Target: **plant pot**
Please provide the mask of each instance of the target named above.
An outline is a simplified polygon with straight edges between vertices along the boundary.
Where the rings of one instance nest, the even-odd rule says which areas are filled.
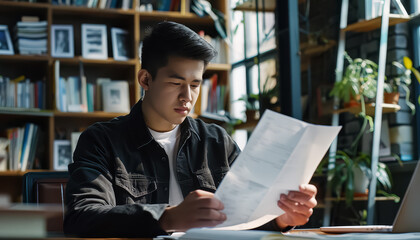
[[[256,110],[247,109],[245,112],[247,120],[248,121],[258,120],[260,116],[259,112],[260,111]]]
[[[354,96],[350,94],[350,98],[349,102],[347,102],[343,103],[344,108],[347,108],[356,107],[360,106],[360,95],[356,95],[354,98]]]
[[[387,93],[385,91],[384,96],[384,103],[394,104],[398,104],[399,98],[399,92],[395,92]]]
[[[366,194],[369,183],[369,179],[361,169],[357,167],[353,166],[354,186],[354,193],[357,194]]]

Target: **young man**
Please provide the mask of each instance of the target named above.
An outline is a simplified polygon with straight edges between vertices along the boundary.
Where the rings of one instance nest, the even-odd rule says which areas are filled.
[[[67,208],[64,224],[65,234],[87,237],[151,237],[173,231],[183,231],[195,227],[213,227],[227,219],[223,211],[223,203],[214,197],[213,193],[227,172],[240,151],[228,134],[219,126],[187,117],[196,102],[206,65],[216,54],[215,49],[195,33],[181,24],[170,22],[163,22],[158,24],[144,40],[142,52],[142,68],[138,74],[138,81],[145,91],[145,96],[132,109],[129,115],[119,117],[108,122],[98,123],[88,128],[81,136],[74,154],[74,163],[69,166],[70,179],[66,188],[66,204]],[[302,185],[299,191],[292,191],[287,195],[279,196],[278,206],[286,212],[261,228],[275,230],[286,230],[292,226],[306,224],[316,204],[315,196],[316,188],[312,185]]]

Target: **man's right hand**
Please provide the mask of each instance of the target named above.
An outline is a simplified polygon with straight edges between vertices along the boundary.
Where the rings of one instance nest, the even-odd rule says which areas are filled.
[[[208,192],[201,190],[195,190],[187,195],[183,202],[177,206],[169,207],[167,208],[159,220],[161,226],[166,232],[175,231],[185,231],[191,228],[204,227],[213,227],[224,222],[226,219],[226,215],[220,211],[224,209],[224,206],[222,202],[215,198],[213,193]]]

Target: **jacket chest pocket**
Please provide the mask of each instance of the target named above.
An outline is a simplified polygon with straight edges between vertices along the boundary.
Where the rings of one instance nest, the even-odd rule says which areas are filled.
[[[195,173],[200,189],[211,192],[215,192],[216,190],[216,186],[214,182],[213,177],[209,169],[208,168],[204,168],[197,171]]]
[[[144,175],[140,174],[126,174],[116,172],[115,184],[119,187],[117,191],[116,189],[116,194],[117,204],[149,203],[151,202],[152,198],[152,193],[157,190],[157,185],[155,180]]]

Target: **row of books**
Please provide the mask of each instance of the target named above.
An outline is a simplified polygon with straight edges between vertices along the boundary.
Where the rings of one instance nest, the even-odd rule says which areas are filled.
[[[70,76],[66,77],[60,76],[60,62],[58,59],[55,63],[55,86],[56,106],[57,110],[64,112],[91,112],[95,111],[116,112],[129,112],[130,108],[129,99],[128,82],[123,80],[119,81],[113,80],[109,78],[97,78],[96,82],[90,81],[82,74],[79,76]]]
[[[15,44],[20,54],[26,55],[35,54],[39,54],[39,55],[47,53],[47,40],[48,36],[47,29],[48,24],[47,21],[37,21],[35,18],[33,21],[29,20],[30,21],[20,21],[16,23],[15,30]]]
[[[9,141],[8,154],[9,157],[6,165],[3,165],[0,170],[17,170],[24,171],[28,169],[33,169],[35,161],[37,149],[37,145],[41,134],[39,126],[35,124],[31,123],[27,123],[24,127],[20,127],[10,128],[6,130],[7,134],[7,137]]]
[[[226,63],[227,58],[226,51],[226,47],[224,41],[221,37],[218,37],[218,36],[214,38],[210,36],[205,34],[204,31],[199,31],[199,35],[202,37],[209,43],[213,46],[218,53],[218,55],[211,61],[214,63]]]
[[[34,108],[45,109],[45,82],[41,80],[34,82],[24,76],[21,76],[15,79],[11,80],[7,77],[0,76],[0,107],[19,108]]]
[[[50,2],[54,5],[59,5],[78,6],[91,8],[110,9],[115,9],[120,8],[125,10],[132,9],[133,5],[133,0],[53,0]],[[144,9],[143,10],[151,11],[155,10],[160,11],[180,11],[189,12],[191,0],[147,0],[149,1],[138,0],[136,8],[138,10]],[[33,0],[15,0],[13,1],[32,2],[43,2],[45,1]]]
[[[52,4],[55,5],[59,5],[78,6],[91,8],[110,9],[116,9],[118,8],[126,10],[131,9],[133,4],[133,0],[52,0]]]
[[[198,98],[194,109],[194,113],[198,115],[202,115],[205,113],[212,113],[224,115],[225,109],[226,90],[226,86],[218,84],[218,74],[213,74],[210,78],[204,79],[202,84],[200,86],[200,94]]]

